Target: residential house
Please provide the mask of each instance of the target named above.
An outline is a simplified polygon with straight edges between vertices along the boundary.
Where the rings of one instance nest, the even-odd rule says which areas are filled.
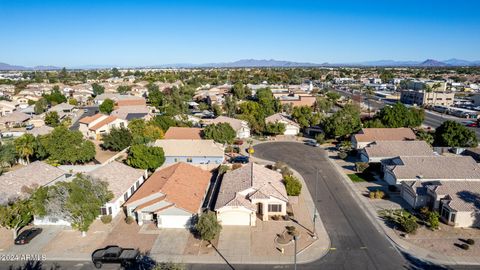
[[[355,149],[361,149],[370,144],[374,142],[385,141],[394,141],[415,140],[416,137],[413,131],[409,128],[363,128],[360,132],[356,134],[351,137],[352,147]]]
[[[4,116],[13,112],[18,108],[18,104],[17,104],[13,102],[4,100],[0,100],[0,116]]]
[[[147,106],[143,105],[139,105],[137,106],[126,106],[118,107],[110,114],[113,116],[129,121],[135,119],[143,119],[147,121],[151,119],[150,110]]]
[[[286,215],[286,210],[288,199],[282,176],[279,172],[271,170],[263,166],[254,163],[250,163],[240,168],[226,173],[223,177],[215,206],[218,221],[224,226],[233,225],[256,226],[257,215],[263,221],[267,221],[269,216],[278,215]]]
[[[136,191],[143,184],[144,180],[147,176],[147,171],[133,168],[116,161],[104,165],[68,166],[62,169],[58,168],[61,171],[68,177],[66,181],[73,179],[74,173],[81,173],[94,179],[106,182],[108,184],[108,188],[113,194],[113,198],[103,206],[100,209],[100,215],[110,215],[114,217],[121,211],[123,205]],[[64,218],[48,215],[43,217],[35,216],[34,221],[34,225],[63,225],[70,226],[70,221],[64,219]]]
[[[412,156],[433,156],[434,153],[430,145],[423,141],[377,141],[379,142],[374,142],[368,145],[364,148],[360,150],[360,158],[362,162],[374,163],[378,163],[386,159],[390,159],[399,156],[405,156],[403,157]]]
[[[0,176],[0,205],[4,205],[10,201],[20,198],[21,199],[29,197],[28,191],[31,189],[49,185],[57,181],[65,180],[65,171],[41,161],[35,161],[19,169],[5,173]]]
[[[154,142],[152,146],[162,147],[165,154],[165,164],[169,164],[179,162],[185,162],[195,164],[222,164],[224,160],[224,147],[220,144],[217,143],[212,140],[201,140],[179,139],[162,139]]]
[[[480,180],[480,167],[474,159],[468,156],[436,156],[408,157],[400,156],[392,159],[389,159],[382,161],[382,166],[384,170],[384,180],[391,185],[399,185],[404,181],[413,181],[417,180],[424,181],[461,181]]]
[[[17,111],[15,111],[11,113],[4,116],[0,117],[0,128],[7,128],[5,129],[11,128],[25,126],[30,118],[30,116],[24,113]]]
[[[265,118],[265,122],[268,124],[273,123],[281,123],[285,125],[285,131],[282,135],[291,135],[295,136],[299,134],[300,130],[300,126],[295,122],[282,113],[277,113]]]
[[[418,181],[406,181],[402,183],[402,197],[406,199],[407,203],[414,208],[420,208],[425,206],[431,209],[439,212],[441,220],[447,224],[457,227],[480,227],[480,208],[477,202],[480,191],[480,181],[476,180],[464,181],[430,181],[424,182]]]
[[[66,103],[61,103],[52,107],[47,111],[50,112],[56,112],[59,116],[60,119],[62,119],[68,116],[71,116],[74,111],[76,110],[76,107],[77,106]]]
[[[314,106],[316,102],[316,98],[315,96],[305,95],[296,95],[292,96],[288,95],[289,96],[283,96],[279,98],[281,104],[283,105],[287,105],[289,104],[294,107],[305,106],[312,107]]]
[[[246,121],[228,117],[224,116],[220,116],[214,119],[206,119],[204,120],[205,124],[209,124],[228,123],[233,128],[236,133],[236,137],[240,139],[249,138],[250,136],[250,128],[247,122]]]
[[[192,218],[201,212],[203,203],[211,181],[212,173],[189,164],[181,162],[178,162],[153,173],[133,196],[125,203],[127,215],[135,217],[139,225],[146,223],[153,222],[160,228],[189,228],[192,224]]]
[[[201,128],[180,127],[179,127],[170,127],[165,134],[164,139],[168,139],[187,140],[200,140],[202,139],[202,135],[203,129]]]
[[[103,134],[108,134],[112,128],[123,128],[121,127],[127,128],[128,124],[128,121],[117,117],[112,115],[108,116],[103,114],[96,114],[96,115],[85,117],[79,120],[79,124],[80,122],[79,129],[86,138],[91,138],[96,140],[100,140]]]

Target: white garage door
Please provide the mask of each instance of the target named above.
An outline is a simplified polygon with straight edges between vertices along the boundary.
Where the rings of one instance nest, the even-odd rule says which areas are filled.
[[[242,211],[225,211],[227,212],[222,212],[219,217],[222,225],[243,225],[250,226],[250,213]]]

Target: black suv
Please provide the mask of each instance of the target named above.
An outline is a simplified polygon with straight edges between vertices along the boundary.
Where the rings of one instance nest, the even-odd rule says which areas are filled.
[[[232,164],[233,163],[240,163],[245,164],[249,162],[249,157],[247,156],[238,156],[231,159]]]
[[[27,244],[35,237],[42,232],[42,229],[40,228],[32,228],[25,230],[21,233],[19,234],[15,240],[15,245],[22,245]]]

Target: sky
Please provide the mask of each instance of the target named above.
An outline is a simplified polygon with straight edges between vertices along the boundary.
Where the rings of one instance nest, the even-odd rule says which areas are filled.
[[[90,65],[144,66],[179,63],[195,63],[229,62],[244,59],[270,59],[320,63],[347,63],[387,59],[400,60],[451,59],[480,60],[480,1],[381,0],[377,1],[345,0],[341,1],[283,0],[228,0],[154,1],[140,0],[134,1],[112,0],[54,1],[0,0],[0,62],[24,66],[47,65],[78,67]]]

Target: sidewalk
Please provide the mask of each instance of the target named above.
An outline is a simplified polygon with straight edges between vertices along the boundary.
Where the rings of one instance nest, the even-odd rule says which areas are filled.
[[[328,160],[332,165],[342,176],[354,197],[359,202],[359,206],[364,209],[365,212],[372,221],[374,225],[378,229],[383,231],[392,243],[396,245],[401,251],[411,254],[422,260],[429,261],[436,264],[451,265],[480,265],[480,259],[474,256],[470,257],[455,257],[451,256],[449,257],[423,248],[406,241],[385,225],[384,221],[380,218],[373,204],[367,197],[363,196],[355,185],[348,177],[345,173],[345,169],[340,166],[336,161],[331,158],[332,156],[336,156],[336,152],[325,149],[328,154]]]

